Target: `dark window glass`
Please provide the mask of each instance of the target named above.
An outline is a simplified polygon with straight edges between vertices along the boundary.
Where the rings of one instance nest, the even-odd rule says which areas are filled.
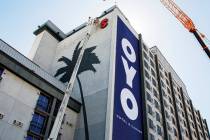
[[[155,87],[157,86],[157,85],[156,81],[152,78],[152,82]]]
[[[149,54],[152,59],[154,59],[154,57],[152,53],[150,51]]]
[[[48,111],[49,103],[49,98],[43,95],[40,95],[37,103],[37,107],[42,110],[47,112]]]
[[[165,72],[165,76],[168,77],[168,75],[166,71]]]
[[[175,126],[175,120],[176,119],[172,118],[172,122]]]
[[[158,124],[157,127],[157,131],[159,135],[162,135],[162,131],[160,126]]]
[[[143,46],[143,47],[145,51],[148,51],[148,49],[144,43]]]
[[[149,66],[147,62],[144,60],[144,65],[149,71]]]
[[[56,116],[60,107],[61,102],[57,100],[56,103],[55,109],[53,115]]]
[[[151,68],[151,72],[154,77],[156,77],[155,71],[152,69]]]
[[[159,108],[159,103],[155,100],[154,99],[155,106],[158,110]]]
[[[153,88],[153,92],[154,96],[158,98],[158,94],[156,90]]]
[[[150,76],[148,72],[146,71],[148,70],[145,70],[145,74],[146,78],[150,80]]]
[[[170,90],[167,86],[167,91],[170,95]]]
[[[154,125],[152,120],[150,118],[149,121],[149,127],[152,129],[154,129]]]
[[[148,113],[152,115],[153,115],[153,112],[151,106],[148,105]]]
[[[150,61],[150,65],[154,68],[155,68],[155,65],[153,61],[151,59]]]
[[[0,78],[2,75],[4,70],[1,66],[0,69]]]
[[[162,70],[164,69],[162,67],[160,63],[159,65],[159,69]]]
[[[149,90],[151,90],[151,86],[150,85],[146,80],[145,84],[146,82],[146,88]]]
[[[45,117],[40,115],[36,113],[33,115],[33,116],[30,126],[30,131],[37,133],[37,134],[41,134],[41,132],[44,126],[45,122]]]
[[[174,130],[174,135],[177,136],[177,132],[175,128],[173,128]]]
[[[149,59],[148,55],[144,52],[143,51],[144,57],[144,59],[145,57],[148,61]]]
[[[159,113],[156,112],[156,119],[159,123],[160,121],[160,117]]]
[[[147,92],[147,101],[148,99],[151,103],[152,102],[152,98],[150,94]]]
[[[26,138],[26,140],[39,140],[41,139],[30,135],[29,134]]]
[[[161,79],[161,84],[163,88],[166,88],[166,86],[162,80]]]

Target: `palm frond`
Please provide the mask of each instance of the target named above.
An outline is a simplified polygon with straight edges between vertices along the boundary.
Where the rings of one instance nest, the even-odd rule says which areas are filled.
[[[68,66],[64,66],[66,67],[63,67],[57,70],[56,74],[54,76],[56,77],[64,73],[66,73],[67,69],[68,71]]]
[[[58,63],[59,62],[63,61],[66,65],[72,65],[72,61],[66,57],[64,56],[62,56],[62,57],[58,59]]]

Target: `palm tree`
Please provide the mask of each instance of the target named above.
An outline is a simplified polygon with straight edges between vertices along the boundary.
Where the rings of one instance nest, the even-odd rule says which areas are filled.
[[[93,50],[97,47],[95,46],[91,47],[86,49],[85,50],[81,63],[78,71],[77,74],[76,78],[78,82],[81,96],[81,98],[83,106],[83,114],[84,118],[85,134],[86,140],[89,140],[89,135],[87,117],[85,103],[84,98],[81,81],[79,78],[79,75],[83,72],[87,71],[91,71],[95,73],[96,71],[96,70],[93,65],[94,64],[99,64],[100,62],[98,58],[94,52],[93,54]],[[59,76],[59,75],[63,74],[60,79],[60,81],[64,83],[69,82],[70,79],[79,55],[81,51],[82,48],[79,48],[81,41],[77,44],[77,45],[73,53],[72,60],[69,59],[63,56],[59,59],[58,58],[58,62],[64,61],[63,62],[67,65],[63,67],[59,69],[58,69],[55,75],[55,77]]]

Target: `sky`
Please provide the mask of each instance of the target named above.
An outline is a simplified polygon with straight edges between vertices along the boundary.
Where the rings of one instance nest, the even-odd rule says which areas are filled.
[[[203,117],[206,118],[210,127],[210,65],[208,57],[205,55],[197,41],[192,34],[188,32],[158,0],[117,0],[117,5],[129,20],[131,24],[138,33],[141,33],[146,44],[150,47],[157,46],[184,82],[187,88],[189,94],[196,109],[199,109]],[[4,40],[23,54],[27,56],[35,38],[34,31],[42,24],[48,20],[50,20],[62,30],[66,33],[83,23],[90,17],[95,17],[100,15],[104,11],[114,5],[114,0],[106,0],[105,2],[102,0],[34,0],[36,1],[28,0],[0,0],[0,38]],[[210,7],[209,9],[210,1],[208,0],[176,0],[176,2],[188,15],[194,22],[197,28],[208,37],[210,38]],[[210,42],[207,42],[210,46]]]

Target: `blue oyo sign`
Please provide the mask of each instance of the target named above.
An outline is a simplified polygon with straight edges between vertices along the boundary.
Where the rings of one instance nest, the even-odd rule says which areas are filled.
[[[143,116],[142,115],[142,105],[140,84],[141,80],[140,70],[140,54],[139,41],[118,16],[117,27],[117,37],[116,50],[115,79],[114,102],[113,126],[113,131],[112,140],[143,140],[142,123]]]

